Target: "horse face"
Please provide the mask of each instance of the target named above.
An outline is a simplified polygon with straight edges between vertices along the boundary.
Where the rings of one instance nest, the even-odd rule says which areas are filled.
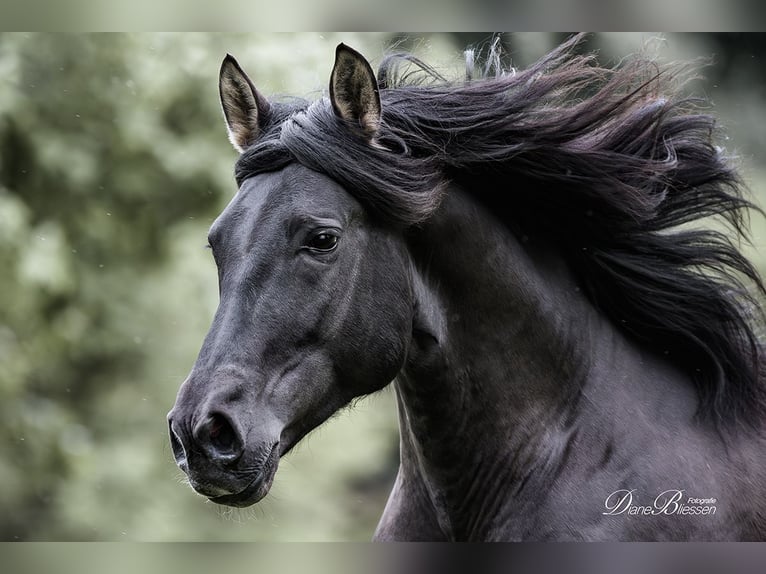
[[[413,310],[408,261],[401,237],[374,223],[359,203],[331,179],[294,163],[281,170],[249,178],[211,228],[209,238],[219,273],[220,304],[195,366],[181,388],[169,420],[174,456],[195,489],[215,502],[242,507],[258,501],[267,493],[281,456],[306,434],[355,397],[375,391],[389,383],[401,368],[410,339]]]

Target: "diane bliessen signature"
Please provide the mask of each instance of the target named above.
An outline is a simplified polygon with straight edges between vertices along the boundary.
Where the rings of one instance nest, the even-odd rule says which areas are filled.
[[[637,504],[635,494],[636,490],[621,489],[613,492],[606,497],[604,505],[606,509],[602,514],[611,516],[616,515],[650,516],[665,515],[693,516],[714,515],[717,510],[717,498],[699,498],[685,495],[683,490],[671,489],[659,493],[650,504]]]

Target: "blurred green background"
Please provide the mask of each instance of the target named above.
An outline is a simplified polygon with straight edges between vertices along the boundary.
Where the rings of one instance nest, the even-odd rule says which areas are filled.
[[[370,540],[393,480],[399,455],[395,408],[391,388],[356,404],[310,435],[282,461],[271,494],[253,509],[225,510],[194,494],[184,483],[168,446],[165,416],[184,377],[192,365],[217,304],[216,272],[211,255],[204,248],[207,228],[235,192],[232,169],[237,154],[228,143],[217,99],[217,67],[227,51],[236,57],[264,94],[287,94],[313,98],[325,92],[336,44],[342,41],[364,53],[375,67],[390,46],[409,49],[441,68],[457,69],[464,47],[487,42],[488,34],[156,34],[0,34],[0,540]],[[713,101],[728,136],[725,146],[740,157],[744,175],[758,203],[766,204],[766,128],[766,36],[757,34],[664,34],[659,50],[663,60],[715,56],[715,63],[690,90]],[[553,47],[564,34],[513,34],[502,37],[516,67],[523,67]],[[613,63],[639,48],[652,34],[596,34],[588,41],[604,61]],[[766,235],[762,219],[753,217],[754,246],[745,248],[763,271]]]

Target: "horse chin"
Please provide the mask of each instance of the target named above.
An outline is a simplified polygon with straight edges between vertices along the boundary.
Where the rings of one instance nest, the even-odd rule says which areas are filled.
[[[217,504],[240,508],[250,506],[262,500],[268,493],[271,487],[278,467],[279,454],[276,444],[266,461],[261,471],[255,474],[249,484],[243,489],[236,493],[212,497],[208,499]]]

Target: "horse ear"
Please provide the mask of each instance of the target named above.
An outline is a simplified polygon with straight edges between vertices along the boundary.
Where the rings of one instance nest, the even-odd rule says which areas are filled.
[[[330,80],[330,99],[336,115],[361,129],[362,133],[371,142],[379,129],[381,118],[381,104],[375,76],[369,63],[361,54],[342,43],[336,47],[336,57]]]
[[[256,89],[247,75],[232,56],[227,54],[222,63],[219,75],[219,94],[230,140],[233,145],[240,153],[255,142],[259,136],[267,114],[269,110],[269,103]]]

